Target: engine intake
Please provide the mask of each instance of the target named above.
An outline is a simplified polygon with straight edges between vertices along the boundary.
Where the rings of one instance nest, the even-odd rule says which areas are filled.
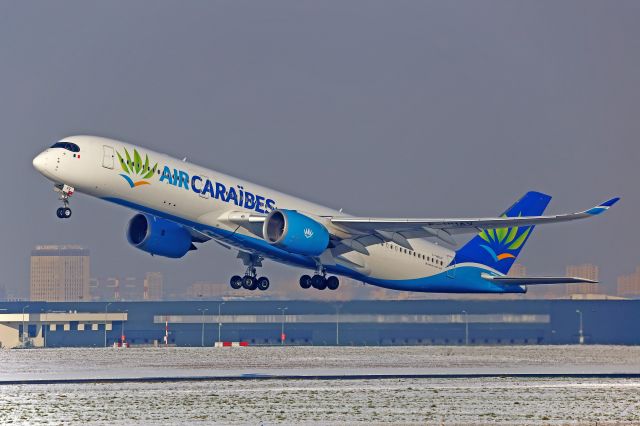
[[[329,244],[329,232],[324,226],[313,219],[294,210],[286,210],[273,210],[266,218],[263,227],[263,237],[269,243],[291,253],[312,256],[317,256],[323,253],[327,248]]]
[[[127,238],[130,244],[139,249],[152,254],[172,258],[181,258],[189,251],[195,249],[192,243],[191,234],[179,224],[168,220],[145,214],[137,214],[130,220],[127,230]]]

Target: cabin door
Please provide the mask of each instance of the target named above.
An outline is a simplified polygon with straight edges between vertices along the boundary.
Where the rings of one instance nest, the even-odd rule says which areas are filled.
[[[114,168],[115,158],[115,153],[113,147],[108,146],[104,145],[103,148],[103,155],[102,166],[105,168],[112,169]]]

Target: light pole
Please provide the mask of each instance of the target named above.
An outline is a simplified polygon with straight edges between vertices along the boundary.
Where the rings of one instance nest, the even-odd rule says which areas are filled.
[[[208,309],[206,308],[202,308],[197,310],[201,312],[201,346],[204,347],[204,312],[208,311]]]
[[[25,312],[26,308],[30,307],[30,305],[27,305],[22,308],[22,341],[23,345],[25,341]]]
[[[336,314],[336,346],[339,346],[339,318],[340,320],[339,312],[340,308],[339,306],[335,306]]]
[[[105,311],[104,330],[104,346],[106,349],[107,345],[107,324],[108,306],[113,303],[111,302],[110,302],[105,305]]]
[[[221,325],[222,327],[221,318],[221,306],[225,304],[225,302],[222,302],[218,304],[218,342],[221,342]]]
[[[281,308],[276,308],[281,311],[282,316],[281,323],[281,345],[284,345],[285,343],[284,323],[285,321],[285,311],[289,308],[285,307],[279,307]]]
[[[583,324],[583,315],[581,311],[580,310],[576,310],[576,312],[579,316],[579,344],[584,344]]]
[[[46,345],[47,327],[46,323],[41,319],[41,328],[43,339],[43,346],[44,348],[48,347]],[[50,310],[43,311],[45,310],[41,308],[41,312],[43,312],[47,315],[47,319],[48,319],[48,315],[50,311]]]
[[[125,321],[123,317],[121,324],[121,343],[124,348],[125,341],[124,326]],[[128,313],[128,310],[125,310],[121,313]]]
[[[465,318],[465,345],[468,345],[469,336],[468,319],[468,314],[466,310],[463,310],[462,313],[464,314]]]

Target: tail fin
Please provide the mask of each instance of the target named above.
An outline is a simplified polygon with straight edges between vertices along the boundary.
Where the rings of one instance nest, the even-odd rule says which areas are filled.
[[[475,237],[456,252],[455,263],[471,262],[486,265],[502,273],[507,274],[527,240],[533,231],[534,226],[493,229],[484,229]],[[510,217],[542,215],[551,199],[549,195],[537,192],[529,192],[504,212],[503,216]]]

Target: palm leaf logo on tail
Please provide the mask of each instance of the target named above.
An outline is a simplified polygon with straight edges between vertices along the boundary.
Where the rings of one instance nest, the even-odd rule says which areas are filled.
[[[145,154],[144,161],[137,149],[133,149],[133,158],[130,154],[128,150],[124,147],[124,157],[117,151],[116,151],[120,165],[123,171],[120,175],[130,186],[132,188],[151,184],[148,180],[156,173],[158,165],[156,162],[151,168],[148,155]]]
[[[495,262],[510,258],[515,259],[518,251],[523,245],[533,228],[533,226],[518,228],[520,227],[489,229],[484,229],[477,235],[489,244],[479,245],[491,255]],[[522,216],[519,213],[518,217]]]

